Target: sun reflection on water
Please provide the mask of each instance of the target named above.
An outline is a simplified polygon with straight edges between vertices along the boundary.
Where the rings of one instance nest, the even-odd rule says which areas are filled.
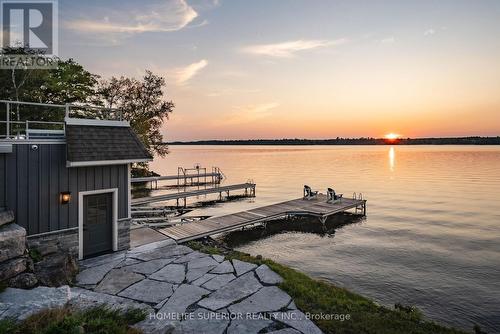
[[[394,147],[391,146],[389,152],[389,165],[391,173],[393,170],[394,172],[395,164],[395,151]]]

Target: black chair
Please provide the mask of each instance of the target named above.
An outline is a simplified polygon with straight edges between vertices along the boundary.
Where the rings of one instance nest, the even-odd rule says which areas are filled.
[[[343,196],[343,194],[336,194],[334,189],[330,188],[328,188],[327,191],[327,202],[329,203],[333,202],[337,200],[341,200]]]
[[[304,185],[304,189],[303,191],[304,197],[302,198],[309,200],[314,198],[317,197],[318,193],[318,191],[312,191],[311,187]]]

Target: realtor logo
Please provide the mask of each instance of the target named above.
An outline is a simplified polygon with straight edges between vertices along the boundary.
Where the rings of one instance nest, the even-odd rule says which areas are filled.
[[[15,48],[24,47],[38,54],[42,54],[46,56],[52,56],[57,55],[58,51],[57,25],[58,21],[57,8],[57,0],[30,0],[26,1],[16,0],[0,0],[1,8],[2,48]]]

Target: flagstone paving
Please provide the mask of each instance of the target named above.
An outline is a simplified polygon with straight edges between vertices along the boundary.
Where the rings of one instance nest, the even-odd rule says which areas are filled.
[[[106,304],[111,308],[120,309],[133,307],[145,309],[148,314],[147,318],[134,326],[146,333],[284,333],[321,333],[321,331],[297,309],[290,296],[276,286],[284,280],[268,267],[264,265],[258,267],[254,264],[236,260],[230,261],[219,255],[210,255],[198,252],[169,240],[157,242],[137,247],[128,251],[106,255],[81,261],[81,271],[77,277],[76,287],[66,287],[55,290],[43,291],[43,295],[54,296],[45,300],[34,300],[42,295],[31,290],[7,289],[0,297],[0,319],[5,315],[20,318],[22,313],[35,304],[37,311],[45,305],[63,305],[67,303],[75,307],[83,308]]]

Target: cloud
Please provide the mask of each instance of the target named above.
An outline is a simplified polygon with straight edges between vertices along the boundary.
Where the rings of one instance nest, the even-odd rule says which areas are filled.
[[[208,65],[208,61],[204,59],[203,59],[198,62],[193,63],[184,67],[174,70],[174,76],[176,79],[176,83],[181,86],[186,84],[204,68]]]
[[[385,39],[380,40],[380,43],[385,44],[391,44],[395,43],[395,39],[392,35],[391,37],[383,38]]]
[[[260,55],[272,57],[277,57],[286,58],[293,57],[296,52],[320,48],[339,45],[345,43],[347,39],[338,39],[333,41],[325,40],[299,40],[270,44],[260,44],[247,46],[242,48],[243,52],[252,54],[256,55]]]
[[[206,93],[207,98],[208,97],[216,97],[232,95],[241,94],[248,94],[257,93],[261,91],[260,89],[243,89],[227,88],[224,88],[216,90]]]
[[[423,35],[424,33],[424,36],[430,36],[435,34],[437,32],[434,29],[430,28],[431,29],[426,29],[428,30],[424,31]]]
[[[113,34],[122,34],[129,35],[147,32],[168,32],[180,30],[186,26],[198,17],[198,13],[184,0],[168,0],[166,1],[158,2],[148,5],[141,3],[141,10],[139,11],[128,8],[124,8],[118,11],[110,9],[102,8],[99,10],[105,13],[102,19],[80,19],[66,22],[66,26],[70,29],[86,33]]]
[[[252,105],[238,106],[234,107],[234,112],[229,115],[224,119],[223,124],[239,124],[251,122],[263,118],[267,117],[272,115],[272,110],[276,108],[280,105],[278,102],[271,102],[262,104]]]

